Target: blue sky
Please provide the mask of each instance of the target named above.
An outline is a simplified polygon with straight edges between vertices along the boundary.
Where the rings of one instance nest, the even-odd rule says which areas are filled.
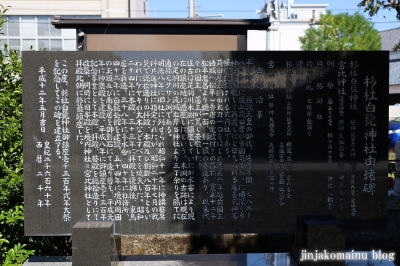
[[[203,16],[218,15],[222,14],[227,19],[256,19],[260,16],[254,11],[262,9],[266,0],[196,0],[196,10],[199,15]],[[149,12],[148,14],[150,18],[188,18],[188,0],[149,0]],[[359,11],[362,13],[362,9],[358,8],[357,5],[361,0],[294,0],[294,4],[306,4],[310,3],[317,4],[329,4],[328,9],[335,13],[351,13]],[[400,27],[400,22],[396,18],[396,13],[393,11],[382,11],[376,16],[371,18],[375,28],[380,31]],[[369,18],[368,14],[363,14]],[[278,0],[281,2],[287,0]]]

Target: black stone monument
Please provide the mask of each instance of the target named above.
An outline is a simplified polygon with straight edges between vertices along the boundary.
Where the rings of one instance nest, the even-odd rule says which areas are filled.
[[[298,215],[329,215],[342,222],[346,229],[368,230],[385,229],[387,212],[387,185],[388,52],[284,52],[23,52],[23,111],[25,235],[58,235],[71,234],[71,228],[79,221],[114,222],[117,234],[184,233],[261,233],[296,232]]]

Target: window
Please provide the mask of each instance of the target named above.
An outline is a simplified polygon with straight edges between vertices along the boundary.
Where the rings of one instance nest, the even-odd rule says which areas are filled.
[[[38,16],[38,36],[49,36],[50,30],[49,31],[50,22],[48,17],[46,16]]]
[[[49,21],[50,31],[50,35],[53,36],[61,36],[61,29],[57,29],[52,25],[51,25]]]
[[[20,25],[19,16],[9,16],[7,17],[8,21],[7,23],[8,25],[8,36],[19,36],[20,34]]]
[[[62,49],[62,40],[60,39],[51,39],[50,41],[51,47],[51,51],[61,51]]]
[[[38,40],[38,49],[41,50],[39,49],[44,49],[46,51],[50,51],[49,39],[48,41],[48,39],[44,39],[42,40]]]
[[[76,29],[62,29],[62,33],[64,37],[69,38],[76,38]]]
[[[1,37],[0,45],[8,44],[11,49],[28,51],[32,45],[33,50],[45,49],[47,51],[76,51],[76,29],[57,29],[50,23],[54,16],[4,16],[5,22],[0,32],[5,33]],[[67,16],[76,18],[81,17],[99,18],[101,16]]]
[[[21,50],[21,46],[20,39],[10,39],[9,42],[9,48],[12,50]]]
[[[37,50],[36,46],[36,42],[35,39],[22,39],[22,51],[29,51],[31,48],[32,46],[32,50]]]
[[[66,51],[75,51],[77,46],[76,40],[74,39],[72,40],[64,40],[64,45],[63,50]]]
[[[37,30],[36,32],[37,25],[35,16],[22,16],[21,23],[21,27],[22,37],[35,37]]]

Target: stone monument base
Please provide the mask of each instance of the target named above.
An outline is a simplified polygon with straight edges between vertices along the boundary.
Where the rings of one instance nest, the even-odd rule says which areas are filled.
[[[114,235],[114,222],[94,222],[77,222],[72,228],[72,262],[74,266],[118,266],[118,255],[116,243]]]
[[[327,255],[323,252],[336,253],[345,253],[345,236],[346,236],[344,224],[335,218],[329,215],[305,215],[298,217],[298,223],[297,228],[298,232],[294,235],[292,251],[291,253],[295,260],[302,265],[315,265],[316,262],[310,258],[304,259],[304,254],[310,255],[308,257],[323,255]],[[345,265],[345,260],[330,260],[326,261],[322,260],[318,260],[318,265],[341,266]]]

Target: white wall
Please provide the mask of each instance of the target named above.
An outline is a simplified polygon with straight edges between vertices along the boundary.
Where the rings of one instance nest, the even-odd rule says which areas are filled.
[[[400,117],[400,106],[389,105],[389,120],[399,117]]]
[[[261,33],[255,34],[252,33],[248,38],[248,49],[262,50],[301,50],[301,44],[298,37],[304,36],[306,30],[315,25],[321,14],[325,14],[328,4],[290,4],[290,8],[288,8],[288,1],[284,0],[281,0],[277,8],[275,6],[275,12],[271,12],[270,17],[271,25],[265,35],[267,37],[263,38]],[[262,42],[266,41],[265,45],[256,42]],[[273,14],[280,14],[274,17]],[[262,12],[262,17],[266,14]],[[292,18],[290,14],[294,15]]]
[[[264,30],[249,30],[247,33],[247,50],[250,51],[265,51],[266,49],[266,42],[267,32]]]
[[[10,6],[6,15],[63,15],[100,15],[104,18],[118,18],[116,17],[128,18],[128,0],[29,0],[2,0],[1,3],[4,7]],[[147,7],[147,1],[143,0],[130,0],[131,17],[146,17],[146,15],[143,11],[145,3]],[[140,10],[143,12],[134,12],[134,10]]]
[[[102,0],[67,0],[31,1],[26,1],[6,0],[2,0],[1,3],[4,7],[10,6],[8,11],[7,11],[6,15],[72,15],[100,15],[102,7]]]

